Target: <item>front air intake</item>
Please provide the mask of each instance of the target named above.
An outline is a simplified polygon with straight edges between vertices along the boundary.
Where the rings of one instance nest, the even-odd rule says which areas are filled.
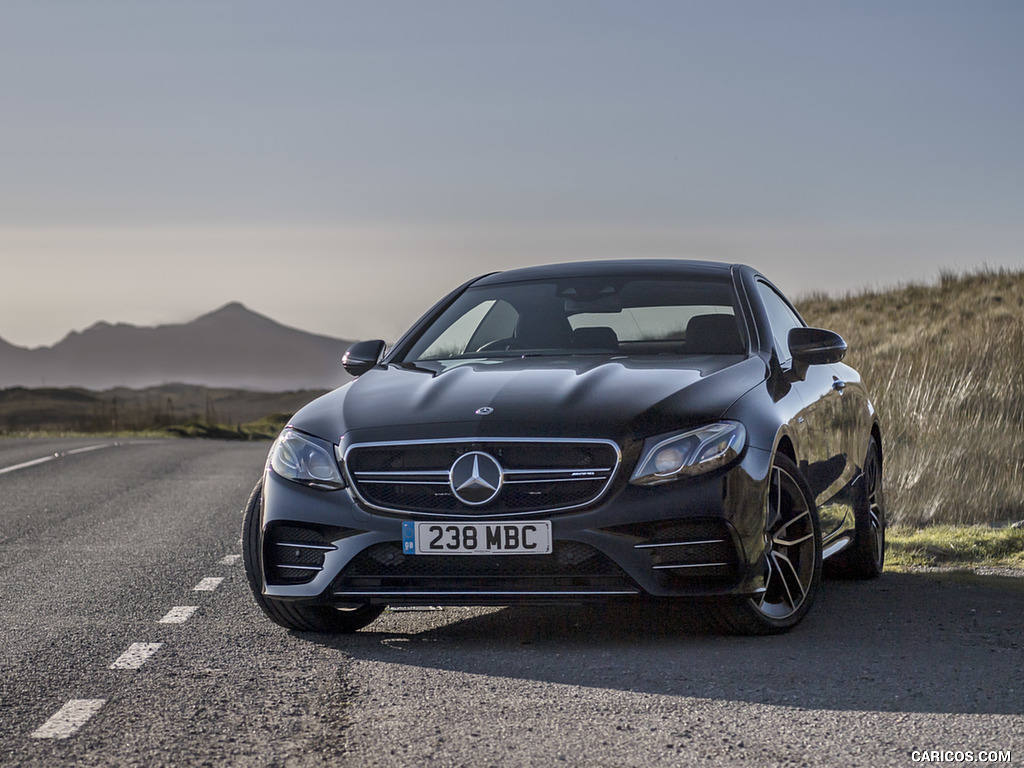
[[[323,569],[325,553],[337,549],[321,533],[314,529],[300,526],[279,524],[271,527],[264,536],[264,567],[268,584],[281,585],[306,583],[314,579]]]
[[[737,577],[739,559],[736,545],[730,529],[722,520],[697,520],[657,521],[619,526],[605,530],[632,538],[634,549],[647,555],[650,569],[673,581],[700,582],[709,585],[732,581]]]

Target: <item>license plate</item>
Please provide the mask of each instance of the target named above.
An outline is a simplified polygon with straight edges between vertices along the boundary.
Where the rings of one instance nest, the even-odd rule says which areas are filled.
[[[487,555],[550,554],[552,550],[551,523],[547,521],[523,522],[468,523],[454,522],[408,522],[403,522],[403,553],[408,554],[439,555]]]

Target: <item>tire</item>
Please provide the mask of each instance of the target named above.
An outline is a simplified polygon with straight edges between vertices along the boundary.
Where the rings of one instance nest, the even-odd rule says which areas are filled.
[[[384,610],[384,606],[362,604],[349,608],[314,605],[302,605],[269,597],[262,593],[263,583],[260,552],[261,536],[262,479],[254,488],[244,509],[242,532],[243,561],[248,582],[256,602],[266,616],[279,625],[290,630],[330,634],[351,633],[363,628],[379,617]]]
[[[844,550],[827,561],[827,572],[829,576],[853,579],[871,579],[879,577],[884,569],[886,520],[883,489],[881,452],[876,440],[872,436],[864,464],[864,492],[855,511],[855,529],[854,542]]]
[[[709,606],[712,618],[717,628],[731,634],[750,635],[770,635],[790,631],[803,619],[820,591],[822,566],[820,522],[812,493],[793,461],[782,455],[777,455],[772,464],[765,504],[767,550],[765,591],[761,594],[716,601]]]

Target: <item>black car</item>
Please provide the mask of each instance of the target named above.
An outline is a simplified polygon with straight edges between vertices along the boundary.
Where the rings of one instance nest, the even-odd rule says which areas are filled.
[[[386,353],[384,341],[361,342],[349,348],[343,364],[357,379],[301,408],[278,438],[244,513],[244,563],[257,603],[274,622],[299,631],[346,632],[365,627],[389,605],[464,605],[686,598],[705,600],[719,628],[748,635],[788,631],[804,617],[819,590],[823,566],[850,577],[875,578],[883,568],[885,521],[882,493],[882,443],[878,419],[856,371],[841,363],[847,344],[834,332],[808,327],[793,306],[764,276],[748,266],[686,261],[645,260],[572,263],[498,272],[469,281],[441,300]]]

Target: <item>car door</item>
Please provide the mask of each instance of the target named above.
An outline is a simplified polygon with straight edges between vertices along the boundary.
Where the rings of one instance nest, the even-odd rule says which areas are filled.
[[[852,476],[860,473],[867,450],[867,444],[871,433],[873,408],[865,388],[857,371],[842,362],[831,366],[834,381],[833,386],[840,392],[842,405],[840,431],[849,457],[847,472]]]
[[[844,400],[842,381],[832,365],[809,365],[802,378],[791,375],[792,387],[803,404],[797,419],[801,443],[797,457],[800,468],[814,495],[818,508],[823,540],[842,528],[853,512],[846,491],[853,474],[845,438],[844,422],[849,416]],[[758,280],[758,288],[771,328],[775,348],[782,368],[792,373],[792,358],[788,343],[789,329],[806,325],[786,299],[769,283]]]

